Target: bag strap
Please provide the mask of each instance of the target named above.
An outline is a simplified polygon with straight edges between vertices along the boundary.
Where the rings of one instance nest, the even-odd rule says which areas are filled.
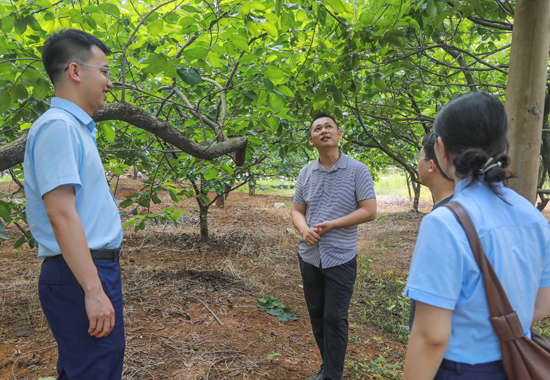
[[[483,276],[491,317],[496,317],[506,315],[514,312],[507,296],[490,262],[485,254],[480,240],[473,223],[468,213],[460,203],[456,202],[451,202],[445,205],[455,216],[458,222],[461,224],[465,231],[475,258]]]

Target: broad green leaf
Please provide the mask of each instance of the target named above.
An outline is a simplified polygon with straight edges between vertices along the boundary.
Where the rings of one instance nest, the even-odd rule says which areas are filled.
[[[106,140],[110,142],[114,142],[116,136],[116,132],[115,131],[112,127],[105,123],[102,123],[100,127],[104,135]]]
[[[204,174],[205,181],[206,180],[210,180],[216,178],[218,175],[218,170],[214,169],[208,169]]]
[[[386,89],[386,85],[385,81],[381,78],[376,78],[374,81],[377,88],[381,89],[379,90],[384,90]]]
[[[13,16],[7,16],[2,19],[2,25],[1,30],[6,33],[10,33],[12,30],[14,26],[15,21],[15,17]]]
[[[30,15],[25,17],[25,21],[29,27],[30,26],[34,31],[42,31],[42,28],[34,16]]]
[[[81,9],[85,12],[90,13],[95,13],[99,11],[99,8],[93,5],[89,5]]]
[[[286,96],[293,98],[296,96],[294,94],[287,86],[281,85],[276,88],[280,91],[280,92]]]
[[[324,0],[324,4],[331,7],[335,12],[340,13],[345,13],[345,9],[344,5],[341,0]]]
[[[189,67],[191,68],[184,68],[180,65],[178,65],[177,69],[177,73],[180,78],[187,84],[191,86],[194,86],[198,84],[202,81],[201,78],[200,74],[196,69]]]
[[[153,35],[159,35],[163,31],[164,23],[163,21],[159,19],[148,23],[147,28],[148,32]]]
[[[275,10],[276,12],[277,17],[281,16],[280,15],[281,8],[282,2],[282,0],[276,0]]]
[[[264,78],[263,81],[264,87],[270,92],[272,92],[274,88],[274,85],[272,81],[266,78]]]
[[[427,5],[426,10],[427,13],[430,18],[435,18],[437,15],[437,8],[434,2],[434,0],[429,0]]]
[[[136,223],[138,220],[137,218],[133,218],[127,221],[123,224],[123,227],[128,227]]]
[[[244,93],[245,96],[253,100],[257,100],[258,99],[258,95],[252,90],[249,90]]]
[[[41,100],[48,96],[50,92],[50,85],[46,80],[42,79],[38,79],[36,86],[34,87],[33,94],[32,93],[33,98],[37,100]]]
[[[187,16],[186,17],[182,17],[177,24],[183,27],[186,27],[193,24],[197,22],[193,17]]]
[[[17,240],[14,245],[14,248],[18,248],[24,244],[26,238],[24,237],[26,236],[22,236],[18,239]]]
[[[205,58],[208,53],[208,49],[203,47],[194,47],[196,48],[192,48],[184,50],[183,54],[186,60],[190,61]]]
[[[256,137],[249,135],[247,138],[249,142],[254,144],[261,145],[263,144],[261,140]]]
[[[276,81],[284,78],[285,77],[285,73],[275,65],[268,65],[265,73],[271,80],[275,80]]]
[[[103,12],[111,14],[117,17],[121,16],[120,15],[120,11],[118,7],[116,5],[108,3],[101,3],[100,2],[99,7]]]
[[[234,173],[234,169],[231,167],[227,165],[221,165],[221,167],[220,167],[225,173],[229,175],[233,175]]]
[[[0,217],[7,223],[11,222],[11,218],[9,209],[8,209],[4,206],[0,204]]]
[[[115,167],[110,170],[114,173],[113,174],[119,175],[123,175],[124,174],[124,170],[120,167]]]
[[[278,113],[279,113],[283,110],[284,104],[283,100],[280,97],[273,93],[269,93],[268,96],[268,104],[273,111],[273,112]]]
[[[4,91],[0,96],[0,114],[4,114],[6,110],[10,107],[11,103],[11,97],[9,92],[8,91]]]
[[[6,231],[3,223],[1,219],[0,220],[0,239],[4,240],[9,239],[9,237],[6,233]]]
[[[246,41],[238,39],[236,39],[232,41],[233,45],[242,50],[246,52],[250,52],[250,48]]]
[[[271,37],[276,38],[278,37],[278,31],[276,27],[271,22],[267,21],[262,24],[261,24],[266,31]]]
[[[21,18],[18,18],[15,22],[15,31],[16,29],[17,33],[22,34],[27,30],[27,24],[25,20]]]
[[[11,94],[17,99],[25,99],[28,97],[28,93],[26,87],[21,84],[17,84],[16,86],[12,88]]]

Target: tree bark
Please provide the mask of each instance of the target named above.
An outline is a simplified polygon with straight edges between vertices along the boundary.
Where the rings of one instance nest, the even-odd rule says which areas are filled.
[[[95,122],[114,120],[120,120],[152,133],[160,138],[194,157],[210,160],[230,153],[235,152],[233,158],[235,163],[239,166],[244,164],[246,151],[247,141],[246,137],[239,137],[206,146],[197,143],[183,134],[167,122],[150,114],[141,108],[132,104],[121,102],[109,104],[95,113],[92,117]],[[0,147],[0,172],[14,166],[22,163],[24,159],[24,153],[26,140],[26,136],[22,136],[13,142]]]
[[[548,0],[517,0],[515,10],[514,25],[506,97],[506,108],[509,124],[508,136],[510,144],[511,171],[518,177],[509,181],[509,186],[529,200],[534,204],[537,196],[537,186],[543,117],[543,108],[547,75],[550,38],[550,8]]]
[[[207,243],[209,242],[208,221],[208,206],[204,207],[204,206],[199,207],[200,213],[200,217],[199,221],[200,225],[200,237],[201,243]]]
[[[224,192],[227,193],[217,198],[215,205],[217,207],[223,207],[225,210],[226,206],[226,202],[228,197],[229,197],[229,193],[233,187],[234,185],[233,183],[233,186],[226,184],[224,184]]]
[[[250,183],[249,184],[249,196],[255,196],[255,186]]]
[[[420,196],[421,194],[421,186],[419,183],[411,182],[413,189],[414,193],[414,197],[413,204],[411,210],[411,212],[418,212]]]

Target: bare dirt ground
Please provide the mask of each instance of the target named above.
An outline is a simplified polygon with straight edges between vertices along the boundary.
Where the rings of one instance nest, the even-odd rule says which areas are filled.
[[[148,224],[145,230],[134,233],[132,227],[125,228],[124,252],[121,262],[125,308],[126,352],[123,379],[304,379],[317,372],[320,359],[311,330],[303,294],[296,253],[298,240],[290,221],[289,206],[292,198],[260,195],[252,197],[244,193],[231,193],[227,209],[211,208],[209,219],[211,243],[201,246],[198,234],[198,209],[194,200],[184,200],[175,205],[167,194],[161,197],[163,203],[152,208],[155,212],[173,205],[189,213],[180,218],[177,229],[171,224]],[[36,258],[36,250],[25,245],[15,250],[12,241],[0,245],[0,379],[33,379],[54,376],[57,357],[56,344],[41,310],[37,292],[37,284],[41,261]],[[407,272],[421,218],[432,206],[422,201],[420,214],[408,213],[411,203],[406,199],[394,197],[378,197],[379,213],[376,221],[359,227],[359,254],[374,271]],[[366,294],[356,290],[350,312],[350,341],[347,358],[348,363],[368,363],[381,356],[389,363],[403,363],[405,351],[404,345],[368,323],[361,323],[361,306]],[[292,307],[291,311],[299,320],[284,323],[257,307],[259,297],[269,295]],[[141,183],[124,177],[118,187],[117,202],[140,188]],[[7,232],[12,236],[19,236],[19,232],[11,224]],[[358,378],[347,368],[344,379]],[[273,208],[275,202],[285,202],[287,207]]]

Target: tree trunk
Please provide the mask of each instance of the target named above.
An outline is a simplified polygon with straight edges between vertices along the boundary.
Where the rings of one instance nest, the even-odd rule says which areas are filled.
[[[208,207],[201,206],[200,209],[200,237],[201,243],[207,243],[209,242],[208,221]]]
[[[226,206],[226,202],[229,195],[229,191],[231,190],[234,185],[233,183],[233,186],[227,185],[229,184],[224,184],[224,192],[225,194],[219,197],[216,201],[215,206],[218,207],[223,207],[225,210]]]
[[[421,185],[418,183],[416,183],[411,181],[411,184],[413,188],[414,193],[414,197],[413,204],[411,210],[411,212],[418,212],[419,203],[421,191]]]
[[[137,169],[136,165],[133,165],[133,175],[132,179],[137,180],[138,176],[137,175]]]
[[[537,196],[537,185],[543,116],[543,109],[544,99],[547,75],[550,37],[550,8],[547,0],[517,0],[515,10],[513,33],[506,97],[506,108],[509,124],[509,130],[508,134],[510,145],[511,170],[517,177],[509,181],[509,186],[528,199],[534,204]]]
[[[249,183],[249,196],[255,196],[255,186],[251,183]]]

